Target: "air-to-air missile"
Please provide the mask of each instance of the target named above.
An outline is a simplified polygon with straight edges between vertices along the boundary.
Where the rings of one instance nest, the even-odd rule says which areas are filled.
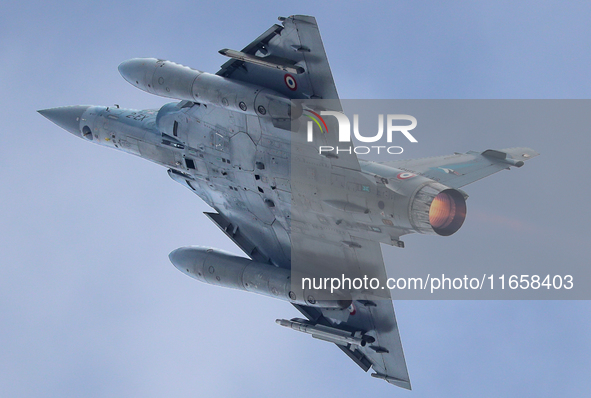
[[[349,345],[358,346],[364,346],[368,343],[372,343],[376,340],[371,336],[363,335],[361,332],[353,333],[340,329],[328,326],[311,324],[309,321],[301,319],[295,318],[291,320],[277,319],[276,323],[282,326],[301,332],[312,335],[314,338],[335,343],[336,344],[345,346]]]

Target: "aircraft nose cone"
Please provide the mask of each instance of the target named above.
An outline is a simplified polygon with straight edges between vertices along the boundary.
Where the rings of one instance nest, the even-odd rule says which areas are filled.
[[[138,58],[134,58],[123,62],[117,67],[122,77],[128,82],[134,86],[139,87],[144,85],[145,75],[148,66],[147,64],[150,59]]]
[[[81,136],[80,123],[83,114],[87,111],[90,106],[65,106],[67,107],[49,108],[51,109],[37,110],[40,114],[55,124],[69,132],[78,136]]]

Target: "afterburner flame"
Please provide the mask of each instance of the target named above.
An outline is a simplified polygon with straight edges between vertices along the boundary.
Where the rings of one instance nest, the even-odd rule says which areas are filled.
[[[452,222],[455,215],[456,209],[455,204],[448,194],[442,192],[437,195],[433,201],[430,208],[429,214],[429,218],[431,225],[435,228],[445,228]]]
[[[457,191],[449,189],[441,192],[433,199],[429,211],[429,221],[434,231],[440,235],[448,236],[456,232],[463,224],[466,214],[466,208],[465,201],[462,195]]]

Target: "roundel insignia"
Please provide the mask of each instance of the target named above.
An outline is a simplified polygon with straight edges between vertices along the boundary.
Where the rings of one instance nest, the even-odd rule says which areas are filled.
[[[348,308],[348,309],[350,313],[350,315],[355,315],[356,313],[356,309],[354,305],[352,303]]]
[[[411,178],[417,175],[407,172],[401,172],[403,173],[399,173],[397,176],[398,179],[403,180]]]
[[[297,83],[294,77],[293,76],[289,74],[285,74],[284,79],[284,81],[286,85],[289,89],[293,91],[297,90]]]

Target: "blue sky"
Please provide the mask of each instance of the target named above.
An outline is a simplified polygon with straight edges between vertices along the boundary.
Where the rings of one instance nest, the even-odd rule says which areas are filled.
[[[63,105],[88,104],[144,108],[159,107],[167,101],[137,90],[120,78],[116,65],[132,57],[160,57],[214,73],[225,60],[217,51],[222,48],[240,49],[277,21],[276,17],[305,13],[316,16],[341,98],[590,98],[591,43],[590,6],[584,2],[376,2],[113,2],[43,2],[21,1],[0,6],[0,91],[3,143],[0,147],[0,248],[3,260],[0,274],[0,390],[6,396],[157,396],[301,396],[304,390],[319,396],[470,396],[584,396],[591,388],[588,371],[591,367],[589,302],[469,301],[414,301],[394,302],[414,391],[407,392],[365,375],[335,347],[277,327],[273,320],[298,315],[290,305],[258,296],[200,284],[175,270],[166,255],[177,247],[195,244],[239,252],[202,214],[208,207],[167,176],[165,169],[125,154],[90,145],[55,127],[34,110]],[[477,135],[427,148],[424,156],[488,147],[531,146],[544,154],[522,168],[470,186],[468,221],[459,233],[449,238],[414,236],[408,239],[400,261],[426,262],[456,256],[470,260],[489,255],[501,260],[526,258],[532,253],[559,268],[562,262],[589,265],[588,150],[591,144],[587,130],[559,131],[552,135],[523,130],[487,138]],[[511,229],[498,220],[514,220],[531,226],[536,232]]]

